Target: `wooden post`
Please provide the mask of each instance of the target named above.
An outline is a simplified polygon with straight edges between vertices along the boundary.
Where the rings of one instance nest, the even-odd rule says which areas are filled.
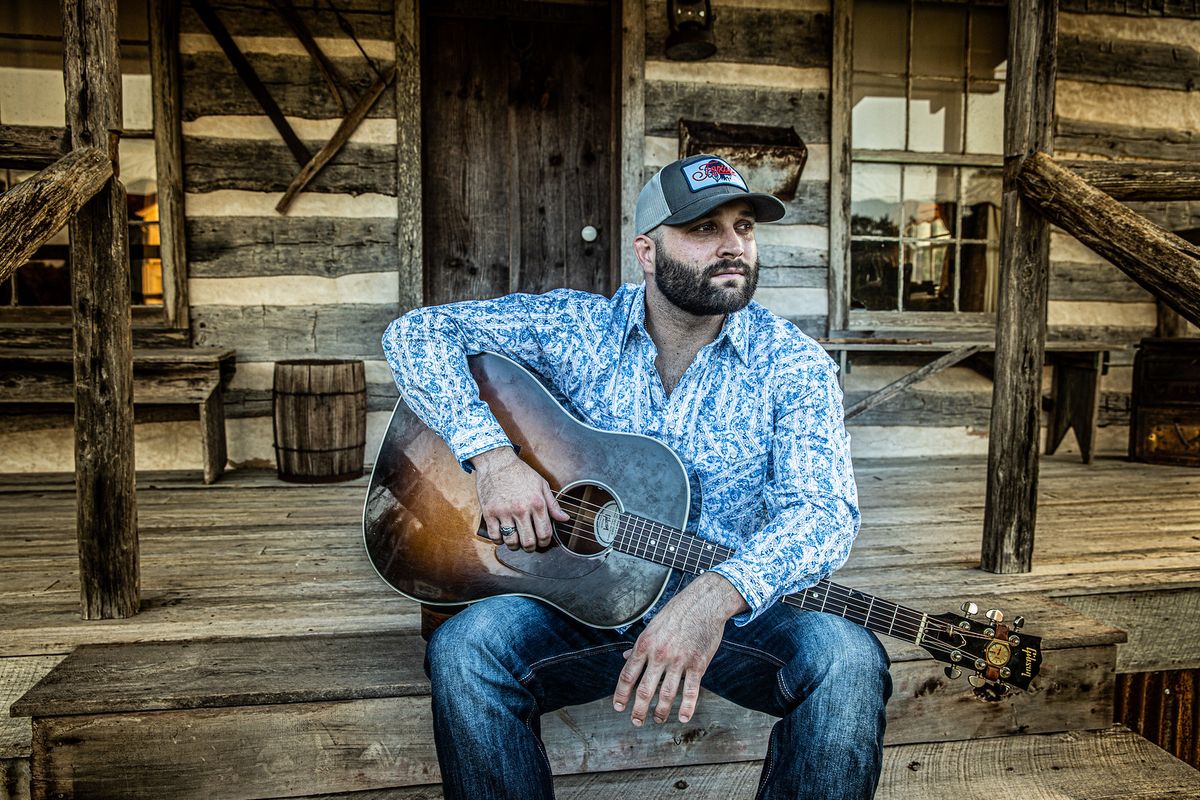
[[[181,112],[182,106],[179,52],[179,19],[181,10],[179,0],[149,0],[149,45],[159,212],[160,247],[164,271],[164,308],[168,325],[186,331],[189,327],[189,309],[186,298],[187,274],[186,264]]]
[[[1037,150],[1051,151],[1054,124],[1057,0],[1012,0],[1009,4],[1009,38],[1004,137],[1005,159],[1001,229],[1001,264],[993,399],[989,440],[989,467],[981,561],[984,569],[997,573],[1028,572],[1031,568],[1036,514],[1042,378],[1049,279],[1049,224],[1019,194],[1015,175],[1023,159]]]
[[[132,616],[139,610],[139,560],[135,498],[130,271],[127,248],[127,212],[125,190],[115,174],[70,222],[72,290],[74,321],[74,412],[78,535],[82,615],[88,619]],[[67,125],[72,149],[98,147],[106,152],[119,175],[117,146],[122,125],[116,0],[62,0]]]
[[[395,83],[395,98],[397,122],[397,181],[398,215],[397,223],[398,245],[397,260],[399,275],[398,313],[402,313],[424,305],[423,275],[423,248],[422,175],[420,36],[420,0],[399,0],[394,4],[397,76]]]

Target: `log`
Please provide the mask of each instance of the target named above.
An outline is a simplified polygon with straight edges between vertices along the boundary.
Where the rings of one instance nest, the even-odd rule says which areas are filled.
[[[63,227],[106,183],[113,175],[113,164],[104,150],[92,147],[75,151],[0,196],[0,220],[4,221],[0,233],[0,282],[4,281],[32,256],[34,252]]]
[[[179,28],[180,4],[174,0],[149,0],[149,47],[152,93],[159,216],[160,247],[163,272],[164,309],[168,325],[185,331],[189,325],[187,281],[184,198],[181,72],[179,57]]]
[[[127,237],[127,208],[124,186],[112,176],[94,198],[87,202],[70,224],[74,347],[75,461],[82,616],[87,619],[126,617],[136,614],[140,605],[139,558],[134,465],[131,300]],[[99,147],[106,150],[111,163],[117,164],[118,131],[122,129],[119,46],[115,0],[62,0],[66,118],[72,149]]]
[[[1122,270],[1157,298],[1168,304],[1192,323],[1200,324],[1200,245],[1193,244],[1155,225],[1091,185],[1045,153],[1036,153],[1023,161],[1017,179],[1022,197],[1052,222]]]
[[[1200,164],[1185,162],[1131,163],[1127,162],[1089,161],[1066,161],[1062,164],[1069,168],[1095,188],[1118,200],[1143,200],[1156,201],[1179,200],[1200,200]]]
[[[66,132],[64,128],[33,126],[18,126],[0,125],[0,167],[27,169],[34,167],[45,167],[60,159],[66,152]]]
[[[989,437],[988,480],[981,559],[983,569],[997,573],[1029,572],[1031,568],[1037,497],[1042,372],[1049,292],[1049,225],[1019,193],[1013,169],[1007,168],[1004,177],[1002,201],[1000,279],[992,416]],[[1009,68],[1006,86],[1004,153],[1009,166],[1031,151],[1052,149],[1054,127],[1057,0],[1014,0],[1009,6]]]

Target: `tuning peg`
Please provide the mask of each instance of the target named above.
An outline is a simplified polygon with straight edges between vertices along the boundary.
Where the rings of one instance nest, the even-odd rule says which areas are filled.
[[[968,616],[973,616],[978,613],[979,607],[973,602],[963,602],[960,609]]]
[[[1025,623],[1025,620],[1023,616],[1018,616],[1014,618],[1010,626],[1015,629],[1019,629],[1023,627]]]
[[[962,673],[960,668],[956,666],[948,666],[944,668],[944,672],[949,679],[954,680],[960,678]]]
[[[1001,623],[1004,619],[1004,615],[1002,611],[997,609],[991,609],[987,611],[985,616],[990,620],[996,623]]]
[[[967,680],[970,685],[975,688],[979,688],[985,685],[986,681],[980,674],[976,673],[968,676]]]

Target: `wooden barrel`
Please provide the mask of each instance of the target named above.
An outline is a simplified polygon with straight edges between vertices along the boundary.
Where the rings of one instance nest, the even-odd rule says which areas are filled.
[[[366,433],[366,394],[365,369],[362,361],[330,360],[296,360],[275,362],[273,396],[274,443],[278,474],[281,480],[300,483],[322,483],[348,480],[362,476]]]

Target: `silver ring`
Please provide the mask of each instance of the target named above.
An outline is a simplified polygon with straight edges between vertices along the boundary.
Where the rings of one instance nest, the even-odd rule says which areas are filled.
[[[516,532],[516,527],[503,526],[498,529],[502,537],[512,534]]]

